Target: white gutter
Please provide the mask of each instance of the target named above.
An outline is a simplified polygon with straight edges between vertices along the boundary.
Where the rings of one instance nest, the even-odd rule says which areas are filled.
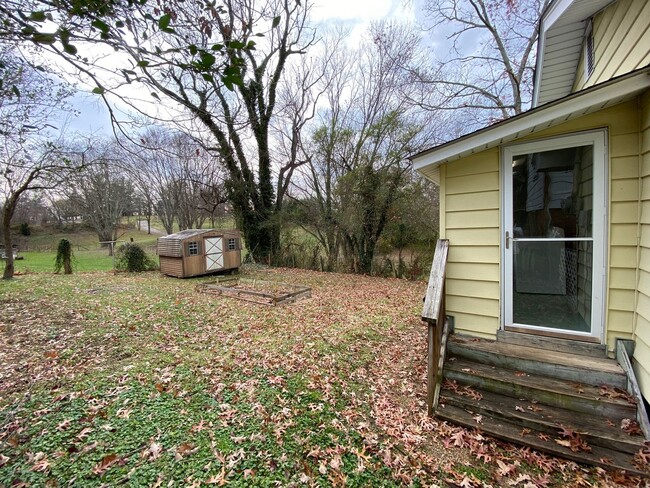
[[[411,156],[414,168],[419,171],[431,166],[437,166],[451,160],[458,159],[464,153],[487,149],[513,139],[521,132],[530,132],[537,127],[542,126],[545,130],[551,122],[563,123],[566,118],[577,113],[582,113],[595,107],[602,107],[612,100],[643,91],[650,88],[650,67],[646,67],[640,70],[630,73],[560,99],[462,137],[436,147]]]

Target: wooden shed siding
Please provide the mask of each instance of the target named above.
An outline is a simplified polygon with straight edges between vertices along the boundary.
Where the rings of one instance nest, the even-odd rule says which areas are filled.
[[[499,286],[500,282],[499,253],[500,231],[499,152],[495,147],[444,167],[444,198],[441,193],[441,224],[445,222],[445,237],[451,241],[447,269],[447,312],[455,317],[456,331],[494,338],[499,326],[500,304]]]
[[[641,214],[638,273],[636,304],[636,322],[634,332],[635,344],[634,360],[635,371],[640,388],[645,398],[650,401],[650,92],[646,92],[641,98],[640,120],[641,148]]]
[[[158,242],[157,251],[160,256],[182,257],[182,241],[179,239],[161,239]]]
[[[171,275],[169,276],[183,277],[183,259],[173,257],[161,256],[159,257],[160,267],[160,271],[164,274]]]
[[[588,79],[583,76],[584,68],[584,50],[582,51],[574,85],[575,91],[606,81],[612,78],[645,66],[650,55],[650,3],[645,0],[619,0],[596,15],[593,20],[594,56],[595,62],[594,71]]]

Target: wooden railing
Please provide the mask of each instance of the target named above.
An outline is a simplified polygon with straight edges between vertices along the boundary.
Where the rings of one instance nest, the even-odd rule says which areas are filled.
[[[448,324],[445,311],[445,277],[447,258],[449,246],[449,240],[441,239],[437,243],[421,318],[427,323],[428,329],[427,389],[427,412],[431,416],[438,404],[448,332]]]

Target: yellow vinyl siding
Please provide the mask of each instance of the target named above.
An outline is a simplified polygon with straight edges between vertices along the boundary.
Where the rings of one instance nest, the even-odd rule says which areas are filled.
[[[448,313],[455,316],[457,332],[493,337],[498,329],[500,320],[500,266],[501,260],[500,239],[501,235],[499,153],[498,149],[491,149],[442,166],[441,211],[441,224],[445,237],[450,239],[447,298]],[[631,338],[633,333],[636,285],[639,182],[639,156],[638,101],[632,100],[527,136],[522,141],[569,134],[579,131],[608,128],[608,144],[607,173],[609,177],[608,244],[608,291],[606,295],[605,329],[608,347],[612,352],[616,337]],[[583,274],[591,272],[586,265],[581,267]],[[649,224],[648,239],[650,254],[650,228]]]
[[[499,255],[500,232],[499,153],[497,149],[491,149],[445,166],[441,173],[444,177],[444,200],[440,218],[445,220],[445,236],[450,242],[447,272],[446,299],[447,313],[455,317],[456,332],[494,338],[499,327],[500,305],[500,280]]]
[[[619,0],[608,7],[594,17],[593,22],[594,53],[595,65],[592,75],[586,80],[584,74],[584,50],[581,57],[574,85],[574,91],[598,84],[646,65],[650,56],[650,3],[645,0]]]
[[[641,192],[640,241],[639,245],[638,280],[636,302],[636,324],[634,332],[635,343],[634,360],[635,371],[642,393],[646,399],[650,401],[650,92],[646,92],[641,98],[640,124],[641,142]]]

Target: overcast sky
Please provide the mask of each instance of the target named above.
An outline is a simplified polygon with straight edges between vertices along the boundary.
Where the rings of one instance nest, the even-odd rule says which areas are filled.
[[[387,19],[405,21],[411,21],[415,20],[414,7],[418,0],[407,1],[403,0],[318,0],[313,2],[312,19],[316,24],[325,24],[343,22],[351,29],[350,44],[357,44],[359,40],[364,34],[372,21]],[[112,134],[108,113],[99,97],[90,93],[80,93],[71,100],[76,109],[80,111],[80,115],[70,120],[68,124],[68,130],[81,133]]]

